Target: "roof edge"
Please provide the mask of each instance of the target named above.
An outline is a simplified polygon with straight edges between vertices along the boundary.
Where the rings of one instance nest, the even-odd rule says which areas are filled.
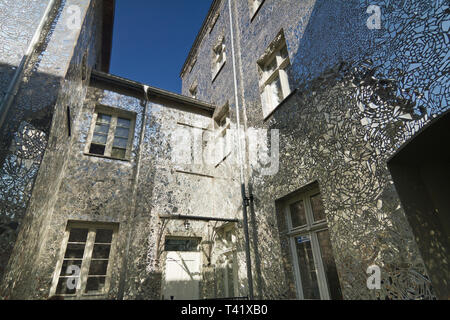
[[[100,69],[104,72],[109,72],[111,59],[113,40],[114,21],[115,15],[115,0],[102,0],[102,13],[103,17],[102,30],[102,36],[101,43],[102,41],[101,58],[101,64]]]
[[[223,0],[213,0],[213,1],[200,29],[196,37],[187,57],[180,72],[180,77],[182,78],[186,70],[189,63],[195,55],[201,41],[207,30],[209,23],[213,17],[213,14],[219,6],[222,1]]]
[[[148,86],[142,83],[117,76],[107,73],[95,70],[92,70],[91,77],[91,81],[94,83],[119,87],[132,91],[144,98],[144,86],[149,87],[147,92],[149,97],[154,97],[166,99],[174,102],[181,103],[194,108],[213,114],[216,108],[215,106],[203,101],[197,100],[192,98],[168,91],[154,87]]]

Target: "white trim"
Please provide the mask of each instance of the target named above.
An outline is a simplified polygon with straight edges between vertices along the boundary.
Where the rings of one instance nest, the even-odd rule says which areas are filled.
[[[315,221],[310,200],[310,197],[316,194],[320,194],[319,190],[315,189],[285,200],[284,207],[284,213],[288,230],[286,234],[289,238],[290,248],[292,257],[294,277],[298,299],[304,299],[300,270],[295,239],[299,236],[308,236],[311,242],[311,246],[316,274],[317,283],[319,290],[321,300],[330,300],[330,292],[323,264],[320,246],[317,235],[318,232],[328,230],[327,220]],[[306,225],[300,226],[293,228],[292,221],[290,210],[290,205],[299,201],[303,201],[306,220]]]
[[[258,60],[259,74],[260,76],[259,87],[263,112],[263,117],[265,118],[277,108],[291,92],[287,73],[285,69],[290,65],[290,60],[286,42],[283,36],[278,36],[275,40],[269,47],[273,51]],[[278,78],[280,82],[281,96],[280,101],[274,101],[271,86]],[[272,64],[275,60],[275,69],[271,71],[266,70],[268,66]],[[283,58],[280,52],[285,49],[288,55]]]
[[[84,150],[84,154],[90,156],[96,156],[106,158],[129,161],[131,160],[132,149],[135,131],[136,118],[136,114],[133,112],[102,105],[97,105],[94,111]],[[105,145],[105,151],[103,155],[89,153],[90,150],[98,116],[99,112],[100,113],[107,115],[111,117],[111,119],[108,130],[107,141]],[[130,121],[129,134],[124,158],[114,157],[111,155],[117,126],[117,122],[118,118],[122,118]]]
[[[106,296],[109,291],[112,271],[112,267],[116,249],[115,244],[116,235],[118,231],[118,225],[109,223],[81,222],[75,222],[69,221],[66,227],[64,236],[61,245],[58,259],[53,276],[49,296],[60,296],[70,300],[82,299],[103,298]],[[61,275],[65,253],[67,248],[71,230],[76,228],[83,228],[88,230],[81,266],[79,282],[75,294],[57,294],[56,292],[59,280],[63,275]],[[108,258],[108,263],[105,278],[105,286],[103,292],[93,293],[85,293],[91,260],[92,260],[92,256],[96,233],[98,229],[107,229],[112,231],[112,237],[110,245],[110,250]]]

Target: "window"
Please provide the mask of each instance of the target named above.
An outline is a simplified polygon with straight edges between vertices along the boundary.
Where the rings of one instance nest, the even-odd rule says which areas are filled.
[[[285,203],[285,212],[287,220],[293,261],[298,299],[342,299],[339,281],[331,245],[324,209],[319,191],[317,189],[302,194],[291,199]]]
[[[206,152],[212,161],[211,164],[217,166],[221,163],[228,157],[232,150],[232,135],[226,133],[231,126],[229,108],[229,103],[227,102],[221,108],[217,108],[213,116],[213,124],[214,132],[212,136],[208,135],[209,141],[207,147]]]
[[[88,138],[88,143],[86,147],[85,153],[91,155],[95,155],[125,160],[129,159],[131,155],[131,149],[134,131],[134,114],[124,111],[116,111],[109,108],[98,107],[94,114],[91,129]]]
[[[260,78],[260,90],[264,117],[265,119],[291,92],[288,80],[286,69],[290,64],[289,57],[284,37],[281,33],[269,48],[268,53],[258,61]]]
[[[185,239],[177,238],[166,238],[165,241],[165,251],[189,252],[194,252],[199,251],[199,247],[200,239],[190,238]]]
[[[88,77],[88,61],[87,55],[88,57],[88,52],[87,49],[83,56],[82,60],[81,73],[82,81],[85,81]]]
[[[63,242],[63,248],[60,259],[57,265],[53,280],[50,296],[62,296],[70,298],[79,298],[91,296],[103,296],[108,292],[111,272],[109,263],[112,259],[113,253],[112,246],[117,229],[117,225],[111,224],[69,223],[66,232]]]
[[[212,19],[210,25],[209,29],[209,33],[211,33],[214,28],[214,26],[215,26],[220,15],[220,13],[216,13]]]
[[[197,81],[194,81],[194,82],[191,86],[189,90],[190,93],[192,98],[196,99],[197,97],[198,84]]]
[[[193,69],[197,61],[197,55],[192,61],[189,66],[189,73],[192,72]]]
[[[215,245],[221,248],[217,263],[216,274],[218,277],[218,295],[222,298],[230,298],[239,296],[238,275],[237,255],[236,246],[236,229],[233,224],[228,224],[220,229],[218,239],[220,243]]]
[[[214,120],[215,124],[215,129],[219,130],[218,131],[218,136],[224,137],[226,134],[227,129],[230,127],[230,123],[229,114],[228,112],[217,118]]]
[[[221,36],[218,40],[216,44],[213,48],[213,59],[212,68],[213,80],[214,80],[222,68],[225,63],[226,59],[226,52],[225,41],[224,36]]]
[[[264,1],[265,0],[249,0],[249,6],[252,18],[254,17]]]

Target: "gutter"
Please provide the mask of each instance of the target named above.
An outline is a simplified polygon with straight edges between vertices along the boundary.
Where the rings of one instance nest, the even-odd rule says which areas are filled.
[[[237,75],[234,42],[234,26],[231,5],[231,0],[228,1],[230,24],[230,29],[233,72],[234,92],[236,111],[236,115],[238,151],[240,171],[241,194],[242,198],[243,222],[245,245],[246,262],[248,285],[248,293],[250,301],[254,299],[254,295],[252,271],[251,263],[250,242],[247,208],[251,199],[246,197],[246,188],[244,172],[244,160],[241,142],[240,127],[240,110],[238,94]]]
[[[159,214],[159,218],[161,219],[182,220],[189,220],[206,221],[210,221],[229,222],[233,222],[238,223],[239,221],[238,219],[228,218],[209,217],[203,216],[197,216],[185,215],[177,214],[179,215],[171,214]]]
[[[132,194],[130,208],[130,215],[127,220],[129,221],[127,225],[128,231],[126,241],[125,253],[123,258],[122,265],[122,273],[119,281],[118,296],[118,300],[123,300],[124,295],[125,291],[126,282],[128,275],[128,265],[132,234],[134,229],[133,228],[134,223],[137,217],[137,204],[136,206],[139,178],[141,166],[141,161],[142,147],[144,142],[147,119],[148,106],[149,102],[148,95],[148,91],[149,87],[144,85],[143,89],[145,97],[145,101],[142,113],[142,121],[139,139],[138,149],[136,153],[136,161],[132,189]]]
[[[146,88],[148,97],[161,98],[172,102],[181,103],[200,110],[213,114],[216,108],[215,106],[205,102],[157,88],[148,86],[138,82],[95,70],[92,70],[91,77],[91,85],[97,87],[104,89],[111,89],[111,87],[117,88],[136,95],[137,97],[141,98],[143,90]]]

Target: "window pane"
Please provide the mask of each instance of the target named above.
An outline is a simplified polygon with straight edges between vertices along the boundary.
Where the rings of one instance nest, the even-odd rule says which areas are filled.
[[[292,225],[293,228],[301,226],[306,225],[307,221],[306,220],[306,215],[305,211],[304,202],[301,200],[290,205],[289,208],[291,217]]]
[[[109,134],[108,133],[109,129],[109,125],[100,124],[96,124],[94,132],[97,133]]]
[[[276,59],[277,58],[273,57],[269,64],[266,66],[265,71],[267,72],[267,76],[270,76],[277,67],[277,64]]]
[[[165,251],[198,251],[198,246],[199,242],[198,239],[166,239],[165,244]]]
[[[68,276],[75,275],[81,271],[82,260],[72,260],[68,259],[70,260],[64,260],[63,263],[61,270],[60,276]]]
[[[86,286],[85,293],[96,293],[103,292],[103,291],[105,287],[105,282],[106,278],[104,277],[88,277],[87,283]]]
[[[116,147],[122,148],[125,149],[127,148],[127,145],[128,139],[118,138],[117,137],[114,139],[114,143],[113,146]]]
[[[279,77],[277,77],[274,81],[269,84],[271,92],[271,98],[272,106],[277,106],[283,99],[283,95],[281,86],[281,82]]]
[[[129,130],[130,129],[126,128],[117,127],[116,129],[115,136],[118,137],[122,137],[128,139],[129,134]]]
[[[111,245],[95,244],[93,249],[92,258],[95,259],[108,259],[109,257],[110,249]]]
[[[91,144],[89,151],[90,154],[104,155],[105,151],[105,145]]]
[[[90,264],[89,273],[89,275],[106,275],[107,271],[108,264],[108,260],[92,260]]]
[[[310,238],[309,236],[300,236],[295,238],[297,255],[300,272],[301,279],[301,283],[303,291],[304,299],[320,299],[320,294],[318,286],[317,276],[314,262],[313,257]]]
[[[288,56],[288,52],[286,47],[283,47],[280,51],[280,55],[283,60],[287,58]]]
[[[67,246],[64,258],[67,259],[71,258],[74,259],[82,259],[83,257],[85,246],[85,244],[70,244],[70,242]]]
[[[227,264],[226,268],[227,276],[228,295],[230,297],[234,297],[234,285],[233,268],[233,264],[232,260]]]
[[[67,241],[72,242],[86,242],[87,237],[88,233],[88,229],[87,229],[74,228],[70,230],[69,240]]]
[[[124,159],[126,156],[126,151],[125,149],[117,148],[113,148],[111,153],[111,157],[115,158]]]
[[[317,235],[319,242],[322,259],[323,264],[325,272],[330,293],[330,298],[334,300],[342,300],[342,295],[339,280],[335,263],[331,245],[328,229],[317,233]]]
[[[107,135],[96,133],[94,133],[93,137],[92,142],[102,144],[106,144],[107,140]]]
[[[79,281],[79,278],[71,278],[61,277],[63,278],[59,278],[58,284],[56,290],[56,294],[75,294],[76,290],[77,281]]]
[[[95,243],[111,243],[112,241],[113,230],[109,229],[97,229],[96,232]]]
[[[108,124],[111,122],[111,116],[109,115],[107,115],[99,113],[97,119],[97,123],[101,123]]]
[[[117,122],[117,126],[128,128],[130,128],[131,124],[131,120],[128,119],[118,118]]]
[[[323,204],[319,193],[310,197],[311,204],[313,213],[314,221],[318,221],[323,220],[326,218],[325,213],[323,206]]]

